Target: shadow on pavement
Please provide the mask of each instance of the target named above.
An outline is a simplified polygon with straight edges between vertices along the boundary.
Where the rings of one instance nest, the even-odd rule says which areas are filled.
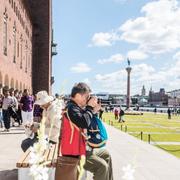
[[[14,170],[8,170],[0,171],[0,180],[18,180],[18,170],[16,169],[12,169]]]

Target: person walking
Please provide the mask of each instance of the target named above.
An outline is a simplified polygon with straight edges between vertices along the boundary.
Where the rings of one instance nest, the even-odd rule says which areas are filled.
[[[26,124],[27,124],[31,123],[33,120],[33,106],[34,100],[32,96],[30,94],[28,89],[25,89],[22,97],[21,98],[20,103],[21,109],[21,113],[24,126]]]
[[[21,105],[20,101],[22,97],[22,92],[17,90],[14,91],[14,96],[15,96],[18,102],[18,108],[16,112],[20,122],[21,125],[23,121],[22,120],[21,109]]]
[[[4,97],[1,93],[0,95],[0,127],[3,128],[3,121],[2,108],[2,102]]]
[[[103,111],[104,113],[104,111],[102,107],[99,111],[99,118],[102,119]]]
[[[154,111],[154,115],[155,114],[157,113],[157,108],[155,107],[153,111]]]
[[[115,120],[118,120],[118,116],[119,112],[116,106],[114,109],[114,114]]]
[[[121,108],[120,107],[119,118],[119,122],[125,122],[124,118],[124,114],[125,114],[123,109]]]
[[[171,119],[171,109],[169,107],[167,111],[168,115],[168,119]]]
[[[4,95],[4,97],[2,101],[2,109],[3,117],[4,127],[6,128],[3,130],[8,132],[10,128],[10,113],[9,109],[13,104],[13,100],[11,96],[9,94],[9,90],[5,90]]]
[[[18,122],[19,126],[21,125],[20,120],[20,119],[17,112],[18,110],[18,103],[17,99],[14,95],[14,89],[11,89],[10,92],[10,96],[12,97],[13,103],[11,107],[9,108],[10,114],[12,125],[14,127],[15,122]]]

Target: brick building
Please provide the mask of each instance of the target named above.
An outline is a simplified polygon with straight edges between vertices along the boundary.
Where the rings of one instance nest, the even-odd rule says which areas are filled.
[[[157,106],[155,105],[164,106],[168,105],[168,94],[165,93],[165,89],[163,88],[161,88],[159,92],[155,92],[151,90],[149,92],[149,104],[152,106]]]
[[[1,0],[0,13],[0,87],[1,91],[4,86],[20,90],[27,88],[34,93],[38,91],[44,89],[51,93],[51,74],[52,70],[51,55],[51,21],[52,16],[51,9],[51,0]]]

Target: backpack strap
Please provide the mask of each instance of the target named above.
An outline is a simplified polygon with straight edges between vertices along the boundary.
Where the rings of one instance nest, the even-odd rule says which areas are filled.
[[[73,139],[74,128],[76,128],[79,132],[80,130],[81,134],[85,139],[86,141],[88,138],[85,133],[83,133],[82,129],[77,126],[77,125],[72,122],[69,116],[68,111],[67,109],[66,113],[68,120],[69,118],[71,128],[72,130],[70,141],[71,143]]]
[[[102,142],[97,144],[93,143],[92,143],[88,141],[87,142],[90,146],[94,148],[98,148],[105,144],[106,144],[107,140],[106,140],[102,141]]]

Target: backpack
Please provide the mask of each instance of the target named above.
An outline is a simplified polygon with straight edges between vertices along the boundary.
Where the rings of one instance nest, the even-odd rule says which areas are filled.
[[[123,116],[125,114],[123,110],[121,108],[120,112],[120,116]]]
[[[102,121],[98,117],[94,116],[89,127],[87,131],[88,139],[88,141],[87,142],[90,147],[97,148],[105,146],[106,143],[108,138],[107,132],[105,127]]]

